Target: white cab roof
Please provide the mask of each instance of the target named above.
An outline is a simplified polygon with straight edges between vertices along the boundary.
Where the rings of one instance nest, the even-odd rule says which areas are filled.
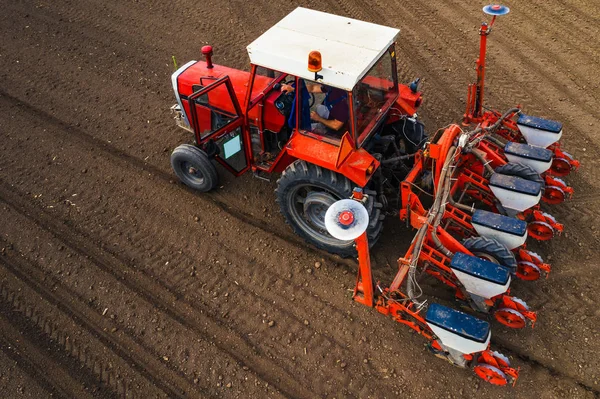
[[[250,63],[314,81],[314,73],[308,72],[308,54],[314,50],[321,52],[323,70],[318,73],[324,77],[321,81],[325,84],[350,91],[394,41],[400,30],[397,29],[299,7],[294,10],[253,42],[247,48],[251,62]]]

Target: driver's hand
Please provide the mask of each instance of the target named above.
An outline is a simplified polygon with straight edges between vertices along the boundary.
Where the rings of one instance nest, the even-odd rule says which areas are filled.
[[[290,93],[294,91],[294,88],[290,85],[286,84],[282,84],[281,87],[280,91]]]
[[[310,119],[317,122],[320,122],[321,117],[315,111],[311,111],[310,114]]]

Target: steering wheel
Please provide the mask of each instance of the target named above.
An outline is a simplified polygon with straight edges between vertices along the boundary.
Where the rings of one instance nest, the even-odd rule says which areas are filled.
[[[308,108],[312,108],[313,104],[314,106],[315,101],[315,97],[314,93],[310,93],[310,97],[308,106],[310,107]]]
[[[312,108],[316,100],[314,93],[308,93],[310,94],[309,103],[309,108]],[[289,85],[293,84],[296,81],[292,80],[288,80],[290,81],[284,81],[284,84]]]

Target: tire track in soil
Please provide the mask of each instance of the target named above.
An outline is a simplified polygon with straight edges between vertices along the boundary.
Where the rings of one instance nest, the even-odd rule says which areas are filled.
[[[585,39],[598,35],[599,31],[596,24],[585,23],[585,29],[578,24],[570,24],[569,29],[560,29],[559,25],[549,24],[546,21],[551,20],[567,19],[566,9],[559,10],[547,7],[550,3],[555,6],[557,2],[549,3],[545,1],[539,2],[533,1],[532,4],[533,8],[526,7],[518,8],[511,16],[511,18],[518,18],[523,22],[516,24],[520,29],[522,25],[527,24],[531,25],[532,20],[536,22],[535,26],[542,26],[546,32],[553,32],[552,39],[554,41],[560,39],[560,43],[564,42],[569,45],[571,51],[577,52],[582,55],[597,58],[598,55]],[[576,14],[570,13],[569,20],[577,20],[585,17],[585,15],[580,13]]]
[[[600,390],[592,386],[587,384],[576,377],[571,376],[548,365],[530,356],[519,351],[513,344],[508,341],[496,338],[492,338],[491,342],[495,348],[500,350],[501,353],[511,355],[530,365],[534,370],[540,368],[548,372],[550,375],[567,379],[573,382],[578,386],[582,388],[586,391],[592,393],[596,398],[600,398]]]
[[[308,387],[302,385],[296,381],[293,375],[279,368],[274,368],[271,361],[264,356],[244,338],[238,335],[234,336],[217,320],[197,311],[193,306],[179,299],[178,295],[151,277],[143,273],[136,273],[136,279],[131,279],[122,267],[126,262],[120,260],[113,254],[109,254],[91,245],[83,233],[78,231],[71,227],[57,223],[50,215],[40,212],[34,215],[28,211],[29,207],[23,203],[1,183],[0,188],[0,199],[22,215],[31,220],[58,239],[65,243],[71,250],[89,259],[105,272],[112,275],[128,288],[152,304],[182,325],[194,331],[206,340],[211,341],[223,352],[241,366],[246,366],[253,370],[258,377],[289,397],[297,397],[312,398],[316,396]]]
[[[598,26],[600,22],[600,9],[596,7],[599,4],[595,1],[562,0],[557,0],[558,3],[571,12],[576,15],[586,18],[589,24],[594,24],[592,25]],[[577,5],[581,5],[581,7]]]
[[[567,93],[570,98],[577,99],[580,105],[593,115],[593,104],[596,99],[593,92],[587,90],[586,94],[591,97],[591,101],[585,103],[582,96],[571,87],[581,90],[586,82],[588,87],[594,83],[591,76],[579,68],[576,70],[564,60],[561,54],[551,53],[530,35],[534,35],[538,32],[529,32],[525,23],[518,23],[521,17],[517,16],[516,22],[511,22],[513,29],[494,36],[492,40],[504,49],[503,54],[507,54],[509,59],[513,58],[524,63],[538,76],[542,76],[553,85],[557,92]],[[449,23],[455,18],[462,16],[474,23],[483,19],[470,12],[471,8],[465,7],[463,3],[452,0],[454,7],[442,8],[442,14],[436,14],[437,18]],[[578,73],[577,79],[569,79],[573,85],[564,84],[565,80],[557,78],[558,74],[564,74],[568,77],[569,69],[573,74]],[[499,70],[498,77],[509,76],[509,71],[498,62],[493,65],[493,68]],[[516,95],[518,87],[509,80],[503,79],[499,81],[498,87],[512,87]],[[526,53],[519,41],[510,39],[518,37],[527,44]],[[573,47],[586,47],[582,42]],[[557,69],[555,73],[549,72],[553,68]],[[469,55],[463,51],[463,57]]]
[[[14,326],[23,326],[23,321],[18,318],[13,310],[6,307],[0,294],[0,349],[19,366],[18,367],[52,396],[60,398],[96,398],[83,386],[82,375],[78,375],[79,380],[71,373],[65,369],[63,364],[49,351],[48,347],[42,348],[45,342],[40,342],[38,337],[32,337],[30,329],[24,333]]]
[[[11,274],[43,299],[58,309],[68,318],[95,337],[104,346],[108,348],[128,365],[136,373],[170,397],[188,397],[192,394],[204,398],[210,398],[206,393],[198,392],[198,386],[187,380],[159,361],[157,357],[133,339],[123,332],[109,333],[113,325],[108,319],[101,316],[87,305],[85,299],[80,297],[51,276],[41,271],[25,260],[22,253],[17,257],[10,257],[5,253],[0,259],[0,264]],[[119,385],[128,385],[113,372],[110,377],[102,378],[108,362],[101,362],[97,365],[98,361],[94,359],[101,355],[88,354],[93,360],[86,359],[81,363],[85,366],[91,364],[91,371],[101,370],[97,375],[104,384],[114,380],[114,388],[118,391]],[[52,335],[58,337],[60,326],[52,329]],[[13,306],[25,309],[23,305],[16,303]],[[0,199],[5,203],[5,199],[0,193]],[[38,312],[33,312],[39,317],[44,317]],[[53,320],[57,316],[50,316],[48,320]],[[90,348],[89,342],[83,347]],[[22,293],[22,289],[12,291]],[[106,352],[101,354],[106,357]],[[29,307],[35,306],[30,303]]]
[[[93,292],[102,292],[102,287],[112,287],[103,293],[101,297],[91,296],[90,301],[98,314],[110,307],[112,313],[110,318],[119,330],[128,331],[141,342],[147,342],[148,347],[153,348],[157,359],[163,358],[165,354],[169,355],[168,365],[181,365],[186,376],[192,374],[200,377],[193,382],[208,386],[200,382],[212,374],[213,378],[208,385],[213,393],[215,384],[219,385],[214,370],[221,368],[230,370],[229,361],[217,351],[211,342],[201,343],[194,331],[186,331],[182,335],[182,328],[158,312],[153,311],[153,304],[137,300],[139,296],[134,293],[124,292],[121,282],[103,272],[86,258],[78,257],[79,269],[63,265],[62,262],[52,261],[51,256],[47,257],[45,248],[57,248],[61,251],[65,251],[66,246],[63,241],[56,242],[56,238],[10,208],[5,206],[6,214],[15,214],[14,218],[8,220],[20,228],[8,229],[8,237],[19,237],[31,235],[36,231],[36,244],[23,245],[21,252],[32,252],[30,259],[51,275],[55,273],[63,279],[68,276],[69,284],[73,290],[77,290],[82,297],[89,298],[88,290],[84,287],[74,288],[83,285],[91,284],[99,288]],[[231,397],[239,395],[245,380],[254,375],[246,370],[242,374],[233,373],[237,381],[228,392]],[[179,354],[187,351],[200,354],[202,358],[215,359],[207,363],[201,360],[199,365],[187,360],[188,354],[182,358]],[[257,395],[262,389],[249,386],[247,382],[243,390]],[[160,326],[164,332],[154,334],[144,326]],[[108,241],[103,242],[94,237],[97,246],[101,249],[109,245]],[[24,198],[30,197],[22,192],[15,192],[15,197]],[[31,200],[29,208],[34,209],[41,205]],[[54,210],[51,215],[56,221],[61,219]],[[117,294],[123,302],[117,303],[112,298]],[[66,252],[67,258],[71,258],[71,253],[67,248]],[[128,278],[135,278],[134,274],[129,271]],[[141,326],[141,328],[132,328],[131,324]],[[88,270],[84,272],[81,268],[85,265]],[[185,341],[183,348],[177,344]],[[164,335],[166,331],[168,336],[165,343]],[[47,242],[43,249],[40,244]],[[85,280],[79,279],[82,274]],[[223,389],[227,387],[223,381]],[[152,315],[147,315],[149,309]]]

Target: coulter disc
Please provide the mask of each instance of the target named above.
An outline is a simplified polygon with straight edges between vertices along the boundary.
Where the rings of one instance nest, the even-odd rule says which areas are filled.
[[[547,186],[544,191],[542,199],[545,202],[549,204],[558,204],[564,202],[566,195],[562,188],[555,186]]]
[[[528,230],[530,235],[534,238],[538,240],[543,241],[553,238],[554,234],[554,230],[551,225],[545,222],[539,221],[533,221],[528,224]]]
[[[494,316],[499,322],[508,327],[518,329],[523,328],[526,324],[526,319],[522,314],[515,310],[507,308],[502,308],[494,312]]]
[[[571,170],[571,165],[568,159],[560,157],[556,158],[554,158],[554,159],[551,166],[550,171],[551,174],[557,176],[565,176],[569,174]]]
[[[518,265],[516,274],[518,278],[527,281],[532,281],[537,280],[541,277],[541,272],[538,266],[530,262],[520,261]]]

